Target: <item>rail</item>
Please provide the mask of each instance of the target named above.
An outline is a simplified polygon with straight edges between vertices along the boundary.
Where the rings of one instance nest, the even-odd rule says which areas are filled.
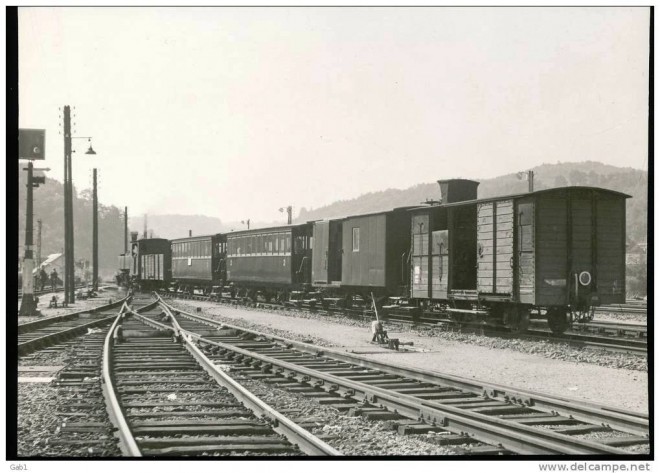
[[[309,455],[324,456],[340,456],[341,453],[295,423],[261,400],[222,371],[215,366],[213,362],[201,352],[194,342],[198,337],[191,332],[182,329],[166,304],[161,305],[169,315],[174,327],[175,333],[182,335],[182,340],[187,350],[206,372],[221,385],[225,387],[250,410],[270,420],[274,430],[283,435],[293,444],[298,445],[303,452]]]
[[[116,393],[111,370],[112,352],[111,347],[114,334],[117,327],[120,321],[129,310],[128,305],[124,304],[108,332],[104,343],[103,354],[102,385],[103,393],[110,419],[117,429],[117,434],[120,440],[120,448],[125,455],[135,457],[141,457],[142,453],[139,449],[126,420],[118,399]]]
[[[433,419],[444,428],[457,433],[469,432],[478,440],[490,443],[499,443],[509,450],[521,453],[547,454],[566,453],[594,454],[621,453],[619,449],[589,441],[572,438],[506,420],[489,417],[483,414],[463,410],[429,400],[425,400],[404,394],[395,394],[382,388],[321,372],[237,347],[229,344],[198,337],[199,342],[248,357],[281,371],[283,375],[307,380],[308,384],[334,386],[334,390],[354,399],[364,398],[373,403],[381,404],[411,416],[423,415],[425,419]],[[319,350],[306,344],[307,351],[325,354],[330,353],[332,358],[342,359],[342,355],[361,366],[367,366],[387,372],[401,372],[408,376],[413,373],[421,380],[432,380],[436,382],[441,377],[445,384],[454,383],[464,389],[466,381],[460,378],[387,365],[324,348]],[[619,426],[626,426],[625,431],[648,433],[648,420],[640,416],[628,415],[616,409],[606,410],[585,405],[575,406],[571,400],[570,411],[582,411],[581,418],[597,419],[600,423],[606,417]],[[568,401],[530,393],[525,393],[497,385],[479,384],[479,392],[533,405],[543,402],[545,406],[555,406],[566,412]],[[284,341],[288,344],[300,346],[304,344],[216,322],[217,325]],[[206,318],[175,309],[179,314],[209,322]]]

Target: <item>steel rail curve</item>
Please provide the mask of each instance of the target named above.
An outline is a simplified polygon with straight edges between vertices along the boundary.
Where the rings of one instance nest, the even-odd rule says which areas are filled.
[[[425,419],[433,420],[444,428],[455,433],[469,432],[478,440],[493,444],[498,444],[514,452],[525,454],[618,454],[624,453],[619,449],[585,440],[571,438],[548,431],[474,412],[467,411],[432,401],[425,401],[406,394],[395,394],[382,388],[328,374],[257,353],[228,344],[196,336],[195,340],[206,345],[213,346],[253,359],[282,371],[283,375],[306,380],[310,384],[333,386],[335,392],[342,392],[344,396],[359,400],[364,399],[371,403],[381,404],[409,416],[419,416]]]

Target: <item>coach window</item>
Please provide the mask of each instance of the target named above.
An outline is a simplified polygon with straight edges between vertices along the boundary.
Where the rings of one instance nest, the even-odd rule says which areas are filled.
[[[352,230],[352,251],[355,252],[359,252],[360,242],[360,228],[355,226]]]

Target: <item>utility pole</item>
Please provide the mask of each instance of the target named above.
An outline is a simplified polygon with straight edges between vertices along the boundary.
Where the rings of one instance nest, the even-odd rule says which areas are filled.
[[[74,247],[72,197],[73,192],[72,187],[72,163],[71,165],[72,144],[70,106],[66,105],[63,110],[64,142],[64,178],[65,182],[64,187],[64,196],[65,202],[64,209],[65,213],[64,217],[65,229],[65,261],[64,281],[65,303],[70,304],[75,303],[75,290]]]
[[[127,208],[125,205],[124,220],[124,255],[127,255],[128,251],[128,219]]]
[[[98,291],[98,208],[97,185],[97,170],[95,167],[93,170],[93,255],[92,262],[93,266],[92,281],[92,286],[94,291]]]
[[[36,264],[37,268],[40,267],[41,261],[41,249],[42,241],[41,237],[42,227],[42,221],[43,220],[39,219],[37,221],[38,225],[37,246]]]

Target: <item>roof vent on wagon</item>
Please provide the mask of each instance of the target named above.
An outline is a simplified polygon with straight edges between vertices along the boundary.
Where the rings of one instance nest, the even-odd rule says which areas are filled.
[[[477,200],[477,189],[479,185],[479,182],[465,179],[449,179],[447,180],[438,180],[440,187],[442,200],[442,204],[445,204],[473,200]]]

